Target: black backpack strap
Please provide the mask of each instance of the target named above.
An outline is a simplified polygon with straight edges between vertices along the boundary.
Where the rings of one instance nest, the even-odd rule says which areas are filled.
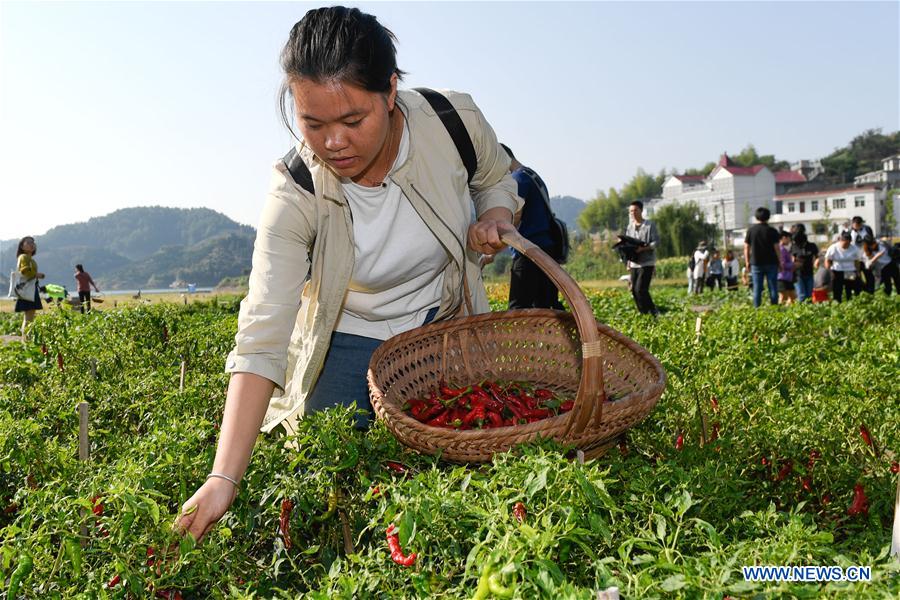
[[[304,162],[295,148],[292,148],[282,159],[295,183],[308,192],[314,195],[315,193],[312,177],[308,167]]]
[[[473,144],[463,122],[456,110],[445,96],[438,92],[429,88],[420,87],[413,90],[422,95],[436,112],[453,141],[465,167],[468,175],[467,181],[471,182],[477,167],[477,158]]]

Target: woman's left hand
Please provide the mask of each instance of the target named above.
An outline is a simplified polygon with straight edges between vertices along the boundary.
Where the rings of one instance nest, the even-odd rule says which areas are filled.
[[[492,255],[503,249],[505,245],[500,239],[501,234],[515,230],[515,228],[510,222],[502,220],[486,219],[473,222],[468,229],[467,242],[469,249],[487,255]]]

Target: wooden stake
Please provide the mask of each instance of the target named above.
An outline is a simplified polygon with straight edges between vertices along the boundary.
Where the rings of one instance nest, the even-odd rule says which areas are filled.
[[[343,509],[339,509],[338,513],[342,524],[342,530],[345,554],[350,555],[355,553],[355,550],[348,518],[345,511]]]
[[[77,406],[77,412],[79,419],[79,461],[87,462],[89,459],[89,444],[88,429],[89,407],[88,402],[82,401]],[[82,520],[80,530],[80,542],[82,546],[86,545],[88,536],[87,509],[81,509]]]
[[[900,558],[900,477],[898,475],[894,511],[894,515],[892,531],[892,539],[891,552],[893,556]]]
[[[186,371],[186,361],[182,360],[180,370],[180,375],[179,392],[183,392],[184,388]]]
[[[79,418],[79,460],[84,461],[89,461],[89,456],[88,420],[89,414],[89,406],[88,402],[80,402],[77,406],[77,410]]]
[[[702,321],[702,316],[698,315],[696,319],[695,328],[695,341],[699,343],[701,333]]]
[[[707,438],[708,440],[707,427],[707,422],[705,414],[703,411],[701,403],[699,396],[696,397],[698,417],[700,421],[701,429],[701,438],[700,443],[701,447],[705,445]]]

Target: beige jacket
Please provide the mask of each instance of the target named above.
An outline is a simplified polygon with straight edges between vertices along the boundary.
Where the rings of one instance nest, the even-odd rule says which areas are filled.
[[[248,295],[241,303],[235,347],[226,361],[226,372],[251,372],[273,381],[277,385],[261,428],[266,433],[289,416],[303,414],[304,402],[319,376],[352,274],[355,255],[350,211],[337,176],[302,142],[296,147],[313,176],[315,197],[294,183],[281,160],[274,165],[270,190],[258,228],[253,255]],[[491,128],[468,94],[444,92],[461,116],[475,148],[479,166],[469,186],[464,165],[446,129],[427,101],[416,92],[401,90],[398,97],[407,119],[410,138],[409,157],[391,176],[451,258],[445,270],[441,303],[436,319],[448,318],[464,310],[462,273],[466,274],[474,312],[490,311],[476,254],[466,248],[467,232],[472,219],[472,203],[478,216],[495,207],[504,207],[515,213],[522,209],[515,182],[508,172],[509,160]]]

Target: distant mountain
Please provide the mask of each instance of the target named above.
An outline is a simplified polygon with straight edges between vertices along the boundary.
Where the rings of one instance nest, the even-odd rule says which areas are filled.
[[[244,275],[249,272],[255,231],[251,226],[242,225],[215,211],[203,208],[187,209],[167,208],[159,206],[122,209],[86,222],[55,227],[43,235],[36,236],[38,251],[35,258],[48,283],[59,283],[74,291],[74,265],[81,262],[102,289],[166,288],[175,280],[212,287],[224,278]],[[15,251],[18,240],[0,241],[0,286],[8,286],[8,274],[15,266]]]
[[[555,196],[550,199],[551,206],[556,216],[566,222],[570,232],[580,231],[577,225],[577,218],[585,207],[586,203],[582,200],[569,196]]]

